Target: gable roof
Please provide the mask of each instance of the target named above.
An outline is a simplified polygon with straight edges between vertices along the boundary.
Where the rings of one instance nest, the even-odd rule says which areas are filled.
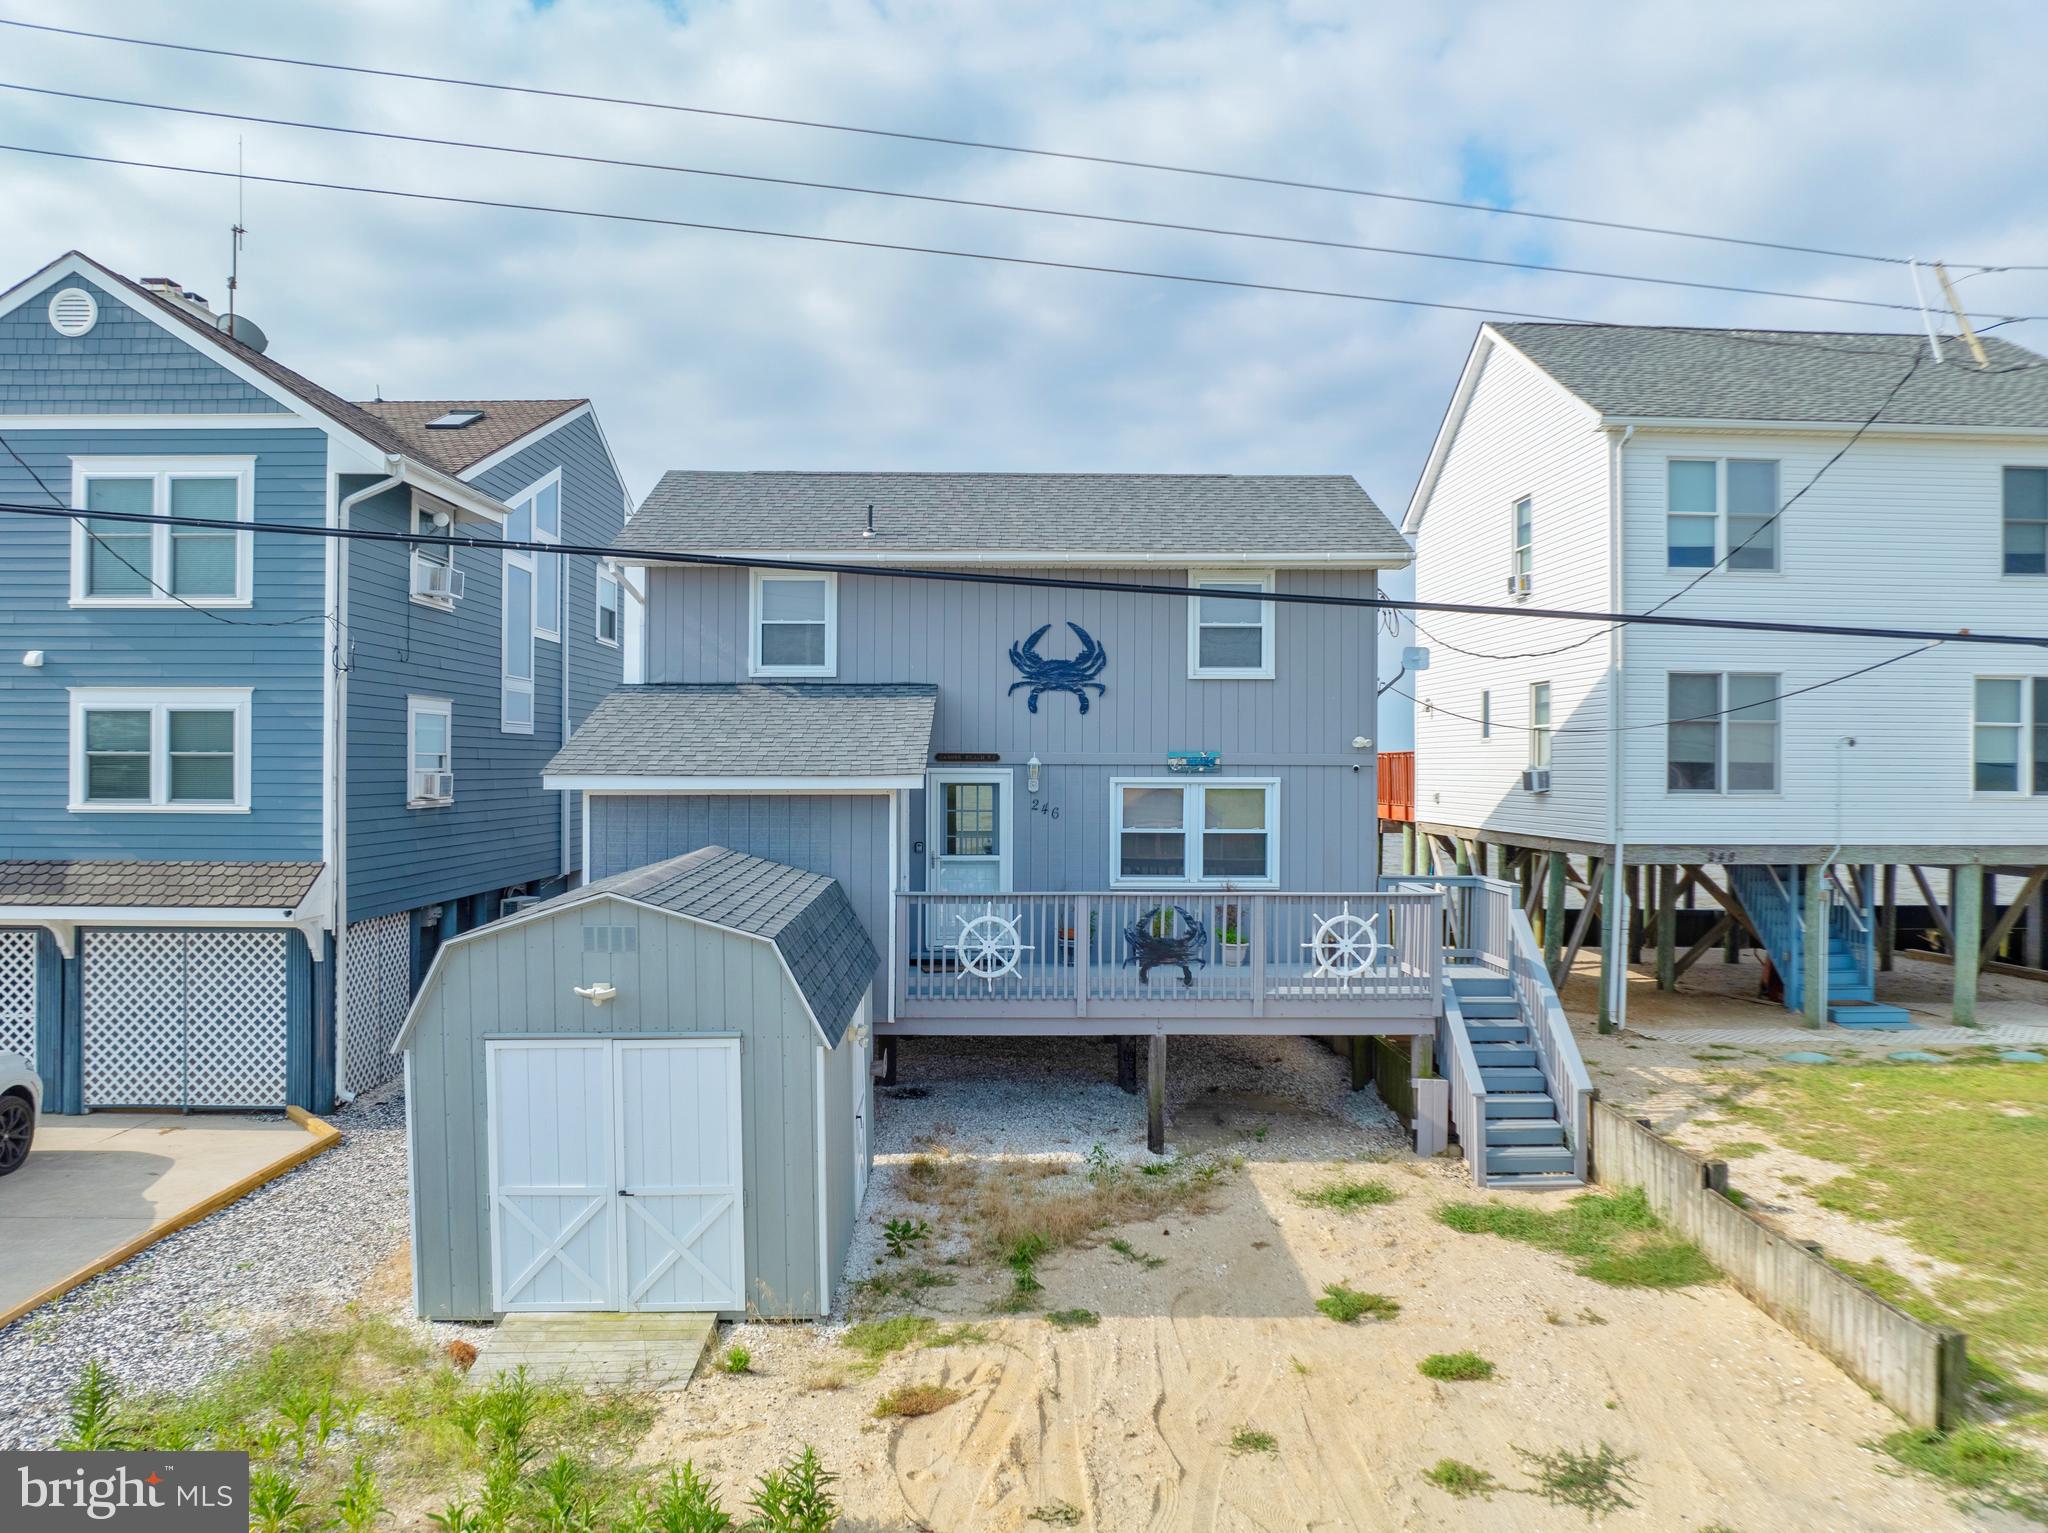
[[[718,779],[765,778],[921,778],[929,762],[937,695],[935,685],[906,683],[758,682],[630,685],[607,694],[544,769],[543,784],[552,789],[563,779],[638,777]]]
[[[1353,477],[1346,475],[1096,474],[669,471],[634,515],[622,536],[623,547],[659,552],[823,554],[838,560],[940,562],[952,561],[1186,563],[1191,557],[1230,563],[1299,563],[1402,567],[1412,558],[1405,541]],[[874,537],[866,536],[868,507],[874,510]]]
[[[776,947],[828,1048],[839,1045],[879,967],[878,953],[837,880],[714,845],[587,884],[448,941],[444,950],[485,938],[511,925],[549,916],[601,899],[614,898],[766,941]],[[403,1052],[440,967],[437,961],[392,1050]]]
[[[458,474],[567,414],[590,403],[585,399],[559,400],[430,400],[362,402],[356,407],[374,417],[405,443],[408,454],[452,474]],[[428,422],[455,411],[480,411],[482,419],[459,429],[428,428]]]
[[[2048,359],[1996,337],[1983,338],[1990,366],[1980,370],[1960,338],[1944,337],[1944,361],[1935,363],[1924,334],[1781,331],[1531,323],[1488,326],[1567,390],[1610,419],[1862,424],[1883,403],[1879,423],[1934,427],[2048,430]],[[1887,403],[1885,398],[1917,354],[1920,367]]]

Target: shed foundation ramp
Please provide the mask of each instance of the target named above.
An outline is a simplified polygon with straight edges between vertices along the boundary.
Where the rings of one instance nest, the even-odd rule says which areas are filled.
[[[481,1351],[473,1372],[483,1380],[525,1368],[530,1378],[567,1380],[584,1386],[637,1387],[672,1393],[686,1388],[716,1332],[716,1317],[708,1313],[635,1313],[579,1312],[551,1314],[517,1314],[504,1316]]]

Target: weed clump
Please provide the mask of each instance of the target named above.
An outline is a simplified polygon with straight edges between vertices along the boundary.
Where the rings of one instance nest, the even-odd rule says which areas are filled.
[[[1490,1234],[1539,1247],[1572,1259],[1579,1274],[1611,1286],[1668,1289],[1715,1281],[1720,1275],[1696,1245],[1673,1237],[1649,1209],[1642,1189],[1631,1188],[1615,1194],[1591,1193],[1574,1198],[1562,1209],[1552,1211],[1501,1202],[1445,1204],[1436,1211],[1440,1222],[1464,1234]]]
[[[1248,1453],[1271,1454],[1277,1452],[1277,1438],[1271,1433],[1248,1426],[1241,1426],[1234,1433],[1229,1444],[1232,1454],[1241,1456]]]
[[[1062,1329],[1092,1328],[1100,1324],[1099,1313],[1083,1308],[1071,1308],[1049,1312],[1045,1318],[1056,1327]]]
[[[1477,1496],[1488,1499],[1503,1488],[1495,1476],[1482,1468],[1451,1458],[1443,1458],[1423,1474],[1425,1480],[1461,1500]]]
[[[1544,1455],[1517,1447],[1515,1451],[1529,1467],[1535,1485],[1530,1490],[1553,1504],[1571,1506],[1585,1512],[1590,1519],[1637,1505],[1626,1493],[1639,1488],[1630,1473],[1633,1457],[1618,1454],[1602,1440],[1592,1452],[1564,1449]]]
[[[1400,1313],[1399,1302],[1382,1294],[1356,1291],[1342,1284],[1329,1284],[1324,1287],[1324,1296],[1316,1302],[1316,1308],[1327,1317],[1342,1324],[1351,1324],[1362,1318],[1390,1321]]]
[[[1960,1493],[1965,1502],[2008,1511],[2048,1523],[2048,1465],[2040,1456],[1985,1426],[1969,1424],[1944,1433],[1924,1429],[1899,1431],[1884,1438],[1879,1445],[1903,1466],[1934,1478]]]
[[[1084,1515],[1080,1508],[1062,1500],[1033,1507],[1026,1515],[1029,1520],[1056,1527],[1072,1527],[1080,1525]]]
[[[1110,1250],[1125,1260],[1146,1270],[1154,1270],[1165,1265],[1166,1257],[1140,1251],[1127,1240],[1117,1236],[1107,1242]]]
[[[878,1417],[913,1418],[932,1414],[962,1398],[959,1391],[937,1384],[909,1384],[886,1393],[877,1403],[874,1414]]]
[[[734,1345],[727,1348],[721,1358],[719,1365],[722,1371],[730,1375],[741,1375],[751,1372],[751,1353],[745,1346]]]
[[[1491,1361],[1470,1350],[1453,1353],[1430,1354],[1418,1363],[1418,1371],[1426,1377],[1441,1381],[1472,1382],[1489,1380],[1495,1375],[1495,1366]]]
[[[1342,1213],[1356,1212],[1368,1207],[1385,1205],[1395,1201],[1399,1195],[1390,1186],[1372,1179],[1338,1179],[1315,1188],[1297,1192],[1297,1200],[1304,1206]]]
[[[870,1371],[893,1353],[924,1342],[934,1328],[934,1322],[923,1316],[900,1315],[881,1320],[857,1323],[848,1328],[841,1338],[841,1346],[858,1353]]]

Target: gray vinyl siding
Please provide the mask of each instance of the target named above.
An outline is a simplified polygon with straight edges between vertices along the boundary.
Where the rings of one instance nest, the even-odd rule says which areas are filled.
[[[838,879],[877,950],[885,948],[888,929],[889,808],[887,795],[591,795],[591,878],[605,877],[714,844]]]
[[[1274,680],[1190,679],[1186,598],[842,575],[838,584],[838,681],[931,682],[940,687],[933,752],[994,752],[1016,775],[1014,886],[1022,891],[1108,888],[1110,778],[1165,775],[1169,752],[1220,751],[1222,777],[1276,778],[1280,784],[1278,859],[1281,886],[1301,890],[1370,890],[1376,883],[1376,758],[1351,741],[1376,736],[1376,613],[1369,609],[1279,605],[1275,611]],[[746,571],[670,569],[649,572],[648,681],[729,682],[745,679],[749,621]],[[1071,656],[1079,645],[1065,624],[1078,623],[1102,645],[1109,661],[1084,716],[1071,695],[1047,692],[1030,713],[1008,650],[1042,624],[1052,625],[1038,647],[1046,658]],[[1278,591],[1361,597],[1377,594],[1373,572],[1280,569]],[[924,794],[911,794],[903,829],[906,880],[921,888],[925,859],[908,848],[924,838]],[[1178,569],[1019,572],[1126,583],[1184,584]],[[835,869],[868,919],[859,889],[886,878],[886,859],[878,859],[858,881]],[[1026,790],[1023,764],[1035,754],[1042,762],[1039,804]]]
[[[321,858],[325,547],[321,538],[254,535],[252,608],[71,608],[69,520],[0,517],[0,725],[0,853],[13,858],[86,858],[316,860]],[[251,687],[251,811],[247,814],[69,813],[69,687]],[[49,504],[38,476],[65,505],[69,502],[73,456],[252,456],[256,462],[254,513],[258,520],[320,526],[325,518],[326,437],[319,429],[11,430],[6,439],[33,470],[0,453],[0,499]],[[20,654],[39,648],[46,658],[39,670],[19,665]],[[198,408],[204,402],[167,397],[165,408]]]
[[[499,924],[445,950],[420,1001],[410,1056],[409,1091],[418,1312],[426,1318],[474,1320],[492,1318],[489,1171],[485,1045],[491,1037],[615,1037],[712,1033],[742,1035],[742,1115],[747,1295],[764,1316],[805,1317],[820,1314],[816,1126],[817,1034],[771,944],[607,899],[527,921]],[[581,934],[586,924],[636,926],[635,952],[585,954]],[[572,987],[603,978],[618,986],[619,997],[600,1011],[572,994]],[[843,1139],[830,1160],[847,1165]]]
[[[355,921],[475,893],[552,879],[581,865],[580,807],[572,797],[566,867],[562,846],[562,795],[541,789],[541,769],[563,742],[561,697],[566,654],[572,724],[620,681],[620,651],[594,640],[595,594],[589,559],[566,558],[563,643],[536,641],[534,731],[508,734],[501,729],[502,557],[492,548],[458,549],[454,561],[465,577],[465,594],[449,613],[410,601],[408,549],[402,544],[358,541],[350,546],[349,606],[359,662],[348,686],[349,920]],[[551,432],[475,481],[492,496],[512,496],[559,466],[563,469],[564,537],[567,542],[610,543],[622,525],[622,494],[588,417]],[[455,802],[444,808],[408,808],[407,697],[414,695],[452,700]],[[390,531],[409,530],[410,491],[400,488],[354,507],[352,525]],[[492,537],[479,523],[463,522],[460,531]]]
[[[0,319],[0,414],[290,414],[285,405],[248,383],[95,282],[81,277],[58,277]],[[64,337],[48,324],[48,302],[54,293],[75,286],[93,294],[100,312],[92,330],[79,337]]]

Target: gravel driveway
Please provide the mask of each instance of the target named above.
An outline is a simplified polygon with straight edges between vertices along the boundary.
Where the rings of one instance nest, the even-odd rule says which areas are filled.
[[[96,1357],[129,1389],[186,1388],[234,1361],[272,1320],[302,1320],[310,1307],[350,1300],[370,1274],[404,1244],[408,1230],[403,1097],[395,1092],[383,1101],[357,1103],[327,1118],[344,1136],[338,1147],[0,1332],[0,1449],[46,1447],[62,1430],[66,1393],[89,1358]]]

